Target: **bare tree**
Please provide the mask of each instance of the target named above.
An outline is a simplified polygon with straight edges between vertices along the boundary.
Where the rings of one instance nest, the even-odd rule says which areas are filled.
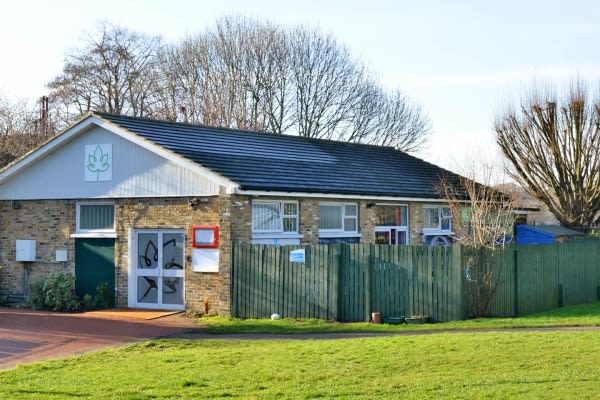
[[[366,82],[359,91],[359,99],[354,104],[351,117],[341,138],[351,142],[358,142],[391,147],[410,152],[418,149],[423,146],[430,132],[430,121],[418,106],[413,105],[399,90],[386,92],[373,82]]]
[[[160,103],[155,111],[156,116],[169,120],[177,120],[192,123],[208,123],[204,117],[206,113],[203,109],[205,105],[204,97],[208,92],[208,66],[210,62],[207,47],[207,41],[200,37],[196,39],[186,39],[179,43],[165,46],[159,54],[159,86],[158,94]]]
[[[215,27],[177,44],[166,47],[161,54],[161,69],[163,77],[163,102],[169,111],[165,114],[190,122],[243,129],[281,133],[290,126],[287,112],[289,71],[286,64],[288,50],[285,32],[275,25],[244,18],[227,17],[218,20]]]
[[[478,317],[488,315],[491,306],[497,291],[502,283],[502,274],[504,266],[504,255],[501,250],[511,241],[515,219],[514,211],[516,204],[516,197],[513,192],[499,190],[493,187],[494,168],[485,162],[477,165],[473,164],[468,173],[461,177],[452,179],[444,177],[439,186],[439,192],[447,199],[454,218],[452,227],[455,232],[455,240],[464,246],[464,265],[470,306],[473,314]],[[476,175],[482,183],[475,181]],[[502,185],[504,189],[510,186]]]
[[[349,51],[338,43],[332,35],[326,35],[304,28],[298,28],[291,32],[290,46],[291,50],[290,64],[293,76],[295,113],[295,128],[300,136],[330,139],[335,138],[337,133],[351,117],[352,111],[360,98],[363,79],[366,73],[363,67],[351,59]]]
[[[117,26],[101,22],[96,33],[90,34],[82,47],[74,50],[67,56],[62,73],[49,83],[50,97],[55,109],[55,114],[65,125],[89,111],[95,111],[142,116],[150,114],[154,103],[157,53],[160,45],[159,38],[142,35]]]
[[[0,167],[4,166],[32,149],[44,141],[51,132],[41,133],[39,128],[40,124],[39,114],[36,109],[36,105],[23,99],[19,99],[12,101],[0,94]]]
[[[154,112],[168,119],[177,119],[189,122],[267,132],[297,134],[308,137],[324,138],[391,146],[408,151],[415,150],[423,145],[429,131],[429,121],[422,111],[398,91],[384,91],[361,64],[351,58],[349,51],[331,36],[303,27],[284,29],[274,24],[246,18],[227,17],[219,19],[214,27],[174,45],[167,46],[161,53],[161,106]]]
[[[429,122],[423,112],[398,91],[384,91],[362,64],[351,58],[348,49],[338,43],[333,36],[303,27],[285,29],[273,23],[239,17],[226,17],[218,20],[214,26],[193,37],[162,47],[158,38],[150,37],[107,24],[101,24],[97,32],[89,36],[80,48],[73,50],[66,59],[62,74],[49,83],[56,118],[66,125],[90,110],[159,118],[265,132],[369,143],[395,147],[401,150],[412,151],[423,145],[429,130]]]
[[[535,88],[518,110],[511,109],[499,115],[495,123],[497,141],[504,154],[511,163],[511,176],[532,195],[544,203],[563,226],[572,227],[588,227],[598,223],[600,207],[600,100],[591,101],[586,85],[581,81],[576,81],[571,87],[567,95],[559,100],[556,95],[543,95]]]

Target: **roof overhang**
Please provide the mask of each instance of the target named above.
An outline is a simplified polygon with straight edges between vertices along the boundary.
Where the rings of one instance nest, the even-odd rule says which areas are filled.
[[[239,185],[225,177],[201,165],[191,161],[169,150],[131,132],[117,125],[103,119],[93,114],[90,114],[81,120],[65,130],[42,145],[9,165],[0,171],[0,184],[11,178],[17,174],[45,157],[49,154],[95,126],[103,128],[112,133],[138,145],[143,148],[160,156],[187,170],[207,178],[224,187],[227,193],[233,193]]]

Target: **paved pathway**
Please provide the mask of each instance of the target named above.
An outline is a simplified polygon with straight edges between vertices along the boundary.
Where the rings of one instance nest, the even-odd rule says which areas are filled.
[[[0,308],[0,369],[12,368],[18,364],[60,357],[151,338],[167,336],[183,332],[198,326],[191,320],[186,318],[181,314],[174,315],[152,320],[134,320],[130,319],[101,317],[89,314],[68,314],[18,309]]]
[[[91,313],[87,314],[69,314],[17,309],[0,308],[0,370],[14,367],[19,364],[61,357],[142,340],[151,338],[164,337],[197,340],[242,340],[331,339],[420,335],[448,333],[467,333],[472,334],[497,331],[506,332],[581,331],[600,331],[600,327],[563,327],[541,328],[497,329],[433,330],[423,330],[388,332],[287,334],[209,334],[191,330],[200,326],[181,314],[173,315],[152,320],[134,320],[130,318],[106,317]]]

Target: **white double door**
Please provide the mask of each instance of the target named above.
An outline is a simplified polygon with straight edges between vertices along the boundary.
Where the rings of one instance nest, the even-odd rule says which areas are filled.
[[[185,272],[185,256],[184,251],[185,235],[183,231],[161,230],[135,230],[132,235],[131,261],[135,263],[135,276],[129,276],[134,282],[130,281],[129,304],[137,308],[166,309],[181,310],[185,308],[184,284]]]

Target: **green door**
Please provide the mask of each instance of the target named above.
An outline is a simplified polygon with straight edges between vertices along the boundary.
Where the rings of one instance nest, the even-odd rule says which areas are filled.
[[[76,240],[75,264],[76,290],[77,295],[81,298],[86,294],[96,296],[96,289],[101,282],[107,282],[110,288],[114,289],[115,285],[115,281],[114,244],[115,240],[110,238],[84,238]],[[114,300],[111,306],[114,306]]]

